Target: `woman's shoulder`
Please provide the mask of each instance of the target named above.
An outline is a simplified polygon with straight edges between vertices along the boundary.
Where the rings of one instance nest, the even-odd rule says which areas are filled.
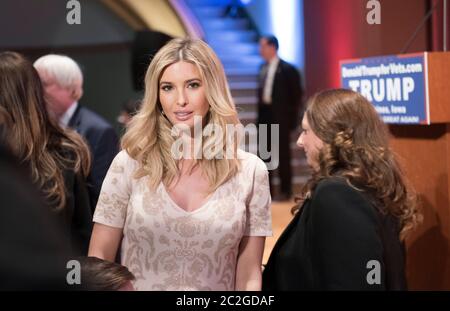
[[[117,153],[114,160],[118,162],[124,163],[133,162],[137,162],[135,159],[130,156],[128,152],[124,149],[123,149]]]
[[[359,210],[370,210],[371,212],[375,210],[370,194],[365,191],[354,186],[346,179],[342,177],[329,177],[319,181],[312,196],[312,200],[318,205],[326,207],[327,210],[333,210],[337,211],[341,208],[350,209],[355,208]]]
[[[319,181],[318,182],[315,191],[315,193],[330,191],[330,190],[337,191],[353,192],[357,193],[362,192],[362,190],[355,187],[350,184],[348,180],[342,177],[335,176],[331,176],[333,177],[324,178]]]
[[[252,153],[245,151],[241,149],[238,149],[237,154],[238,158],[241,162],[241,165],[244,170],[246,170],[250,169],[262,172],[267,171],[267,167],[265,163],[256,155]]]
[[[346,178],[335,176],[332,177],[324,178],[318,182],[313,193],[312,197],[315,201],[328,202],[334,202],[333,206],[334,205],[338,205],[339,202],[350,202],[369,203],[363,205],[370,205],[371,200],[369,198],[369,194],[363,189],[358,188],[351,184]]]
[[[138,161],[131,157],[127,151],[125,150],[121,150],[115,157],[111,165],[111,168],[115,169],[119,169],[121,168],[122,170],[127,169],[136,169],[138,166]]]

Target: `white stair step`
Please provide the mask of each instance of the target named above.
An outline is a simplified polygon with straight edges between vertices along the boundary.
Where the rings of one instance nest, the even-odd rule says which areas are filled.
[[[221,17],[223,18],[204,18],[200,20],[200,22],[205,30],[207,31],[222,30],[244,30],[248,29],[249,25],[248,21],[244,19],[237,19],[227,18]]]
[[[251,96],[249,97],[237,97],[233,98],[235,104],[238,105],[256,105],[258,102],[258,100],[256,96]]]
[[[247,82],[230,82],[229,85],[230,89],[235,90],[245,90],[258,89],[259,85],[258,82],[249,81]]]
[[[200,19],[200,23],[202,19],[209,18],[213,19],[214,18],[222,18],[225,14],[226,8],[222,6],[201,6],[197,7],[193,7],[192,10],[196,16]]]
[[[257,118],[257,113],[255,112],[240,112],[239,115],[239,119],[244,120],[253,120]]]

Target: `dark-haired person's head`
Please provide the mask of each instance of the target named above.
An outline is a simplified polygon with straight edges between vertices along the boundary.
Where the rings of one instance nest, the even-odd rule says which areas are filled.
[[[141,106],[142,102],[141,100],[130,100],[126,102],[125,102],[123,106],[119,116],[118,116],[117,120],[121,125],[126,126],[130,122],[132,117],[137,114]]]
[[[308,164],[314,171],[313,176],[304,188],[301,196],[303,200],[314,191],[315,187],[321,179],[336,176],[344,177],[354,187],[371,193],[379,205],[385,208],[387,212],[399,218],[402,225],[401,237],[403,238],[408,231],[416,225],[420,218],[417,208],[415,193],[409,186],[389,145],[389,137],[387,128],[372,105],[365,97],[354,91],[343,89],[334,89],[320,92],[311,97],[308,101],[302,122],[302,132],[297,143],[305,152]]]
[[[76,259],[80,261],[81,271],[81,285],[84,290],[103,291],[132,291],[134,288],[131,282],[135,279],[134,275],[124,266],[114,262],[111,262],[94,257],[83,257]]]
[[[259,48],[260,54],[264,60],[268,62],[269,61],[274,58],[277,54],[279,46],[278,39],[273,35],[265,35],[260,38],[259,43]]]
[[[46,109],[46,102],[44,98],[44,90],[39,75],[29,60],[20,54],[13,52],[0,52],[0,106],[2,125],[7,133],[4,138],[4,143],[18,159],[22,163],[28,166],[32,179],[44,195],[49,205],[58,209],[64,208],[66,201],[66,192],[63,174],[63,169],[72,169],[77,173],[87,176],[90,166],[90,156],[88,147],[77,133],[69,130],[65,131],[53,120],[49,116]]]

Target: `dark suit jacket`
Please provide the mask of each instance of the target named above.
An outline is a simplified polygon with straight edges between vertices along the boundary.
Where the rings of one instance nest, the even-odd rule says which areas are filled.
[[[398,290],[406,289],[404,266],[404,248],[398,237],[399,232],[397,222],[389,216],[384,216],[375,209],[368,195],[359,192],[351,187],[341,178],[332,178],[320,182],[311,198],[307,200],[280,237],[272,252],[263,274],[263,290]],[[367,281],[367,276],[373,267],[368,268],[367,263],[372,260],[377,260],[380,264],[381,284],[370,285]]]
[[[281,59],[280,60],[274,78],[272,93],[272,105],[273,111],[272,120],[263,120],[263,113],[261,113],[261,107],[266,106],[262,101],[262,94],[265,80],[262,73],[264,69],[268,64],[264,64],[260,69],[260,80],[258,94],[258,123],[276,123],[280,124],[280,132],[285,129],[290,130],[295,129],[300,123],[300,113],[303,94],[301,81],[301,77],[298,71],[295,67]]]
[[[69,123],[69,127],[74,129],[87,140],[91,151],[92,159],[92,164],[91,171],[88,177],[88,182],[91,205],[92,211],[94,211],[97,203],[103,181],[111,163],[119,149],[119,141],[115,131],[110,124],[101,117],[84,106],[79,105],[76,110]]]

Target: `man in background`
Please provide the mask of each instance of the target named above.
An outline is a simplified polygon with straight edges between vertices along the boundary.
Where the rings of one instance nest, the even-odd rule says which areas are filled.
[[[288,200],[292,194],[292,171],[291,164],[290,143],[291,131],[295,129],[300,123],[301,119],[300,113],[303,94],[300,75],[296,68],[290,64],[279,58],[278,53],[279,44],[277,38],[272,35],[262,36],[259,43],[260,47],[260,53],[265,62],[260,68],[258,98],[258,124],[268,124],[268,147],[271,147],[270,130],[270,124],[279,124],[279,138],[278,143],[279,153],[279,165],[278,169],[280,180],[280,193],[274,197],[274,200]],[[272,169],[269,173],[272,195],[273,193],[273,172]]]
[[[89,145],[92,157],[92,165],[88,180],[91,208],[94,213],[100,192],[103,180],[111,163],[119,149],[119,141],[114,129],[106,120],[87,108],[78,103],[83,94],[83,76],[80,68],[74,60],[66,56],[50,54],[40,58],[34,63],[34,67],[37,69],[45,90],[48,111],[59,123],[63,127],[68,127],[72,128],[85,138]]]

